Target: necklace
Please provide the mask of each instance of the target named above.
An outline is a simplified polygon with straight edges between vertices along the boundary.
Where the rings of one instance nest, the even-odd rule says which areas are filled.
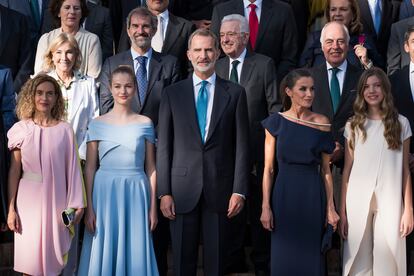
[[[291,116],[286,114],[282,114],[281,112],[278,112],[281,116],[291,119],[298,122],[302,122],[307,124],[319,126],[323,126],[330,127],[331,125],[332,124],[318,123],[314,122],[305,120]]]

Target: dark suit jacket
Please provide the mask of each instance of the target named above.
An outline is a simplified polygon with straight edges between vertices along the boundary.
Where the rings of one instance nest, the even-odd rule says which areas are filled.
[[[369,7],[368,0],[358,0],[359,10],[360,8],[361,22],[363,25],[363,29],[364,33],[371,35],[376,43],[377,50],[382,56],[385,61],[387,53],[387,48],[391,30],[391,25],[398,20],[400,2],[391,0],[382,0],[382,13],[380,30],[379,35],[376,34],[372,18]]]
[[[399,16],[399,20],[401,20],[414,16],[414,7],[412,4],[411,0],[403,0],[401,3],[400,7]]]
[[[292,69],[296,67],[298,48],[298,38],[297,30],[292,9],[289,5],[281,1],[263,0],[260,20],[258,34],[255,47],[254,52],[262,54],[271,57],[275,63],[277,71],[278,80],[280,80]],[[244,8],[242,0],[231,0],[231,1],[220,4],[215,7],[213,11],[211,30],[218,36],[222,18],[227,15],[236,13],[244,16]]]
[[[333,112],[332,102],[330,93],[328,75],[326,63],[323,64],[317,67],[311,68],[311,72],[314,80],[314,88],[315,94],[312,109],[314,112],[322,114],[328,117],[331,122],[334,139],[344,145],[344,136],[343,138],[344,127],[347,121],[353,114],[353,104],[356,97],[356,87],[362,71],[348,62],[347,69],[345,75],[339,106],[335,114]]]
[[[179,67],[177,59],[172,56],[159,53],[153,51],[149,66],[149,75],[147,95],[143,104],[143,105],[137,102],[137,106],[134,109],[141,114],[148,116],[153,122],[155,127],[157,126],[159,105],[162,97],[162,92],[165,87],[179,81]],[[133,59],[130,50],[129,50],[108,58],[105,62],[97,81],[100,83],[100,110],[102,114],[107,113],[113,106],[113,98],[109,89],[110,87],[109,83],[110,75],[119,65],[129,65],[134,69]]]
[[[102,61],[113,55],[113,36],[111,18],[109,9],[93,3],[87,1],[87,5],[89,12],[87,19],[86,17],[85,28],[86,30],[95,34],[99,37],[102,49]],[[43,34],[52,31],[60,26],[54,22],[51,14],[48,9],[45,14],[41,33]]]
[[[1,22],[0,39],[0,64],[11,69],[14,81],[14,88],[16,92],[19,92],[21,87],[33,72],[34,60],[33,44],[31,44],[28,28],[27,21],[24,15],[0,5]]]
[[[31,33],[31,38],[33,43],[36,47],[41,34],[41,27],[43,23],[44,17],[47,11],[49,3],[49,0],[43,0],[42,2],[40,24],[36,25],[34,18],[33,18],[30,6],[30,2],[26,0],[0,0],[0,4],[6,7],[16,11],[26,16],[28,23],[29,32]],[[36,50],[34,46],[33,52],[34,54]]]
[[[172,13],[176,15],[184,18],[188,20],[210,20],[212,16],[212,13],[214,6],[220,3],[226,2],[229,0],[169,0],[169,9]]]
[[[409,66],[406,66],[401,69],[396,71],[390,78],[394,100],[395,105],[399,112],[409,120],[410,126],[413,131],[414,127],[414,101],[411,90],[409,76]],[[411,139],[410,144],[410,152],[414,154],[414,139]]]
[[[272,59],[263,55],[247,52],[246,56],[244,60],[239,83],[244,88],[246,92],[250,131],[250,150],[252,159],[255,164],[264,162],[264,132],[260,122],[268,117],[271,113],[277,112],[277,100],[278,96],[277,89],[277,84],[274,64]],[[216,61],[216,71],[217,75],[224,79],[228,80],[230,69],[228,56]]]
[[[414,17],[411,17],[392,24],[390,37],[388,46],[387,57],[388,69],[387,71],[389,75],[393,74],[398,70],[402,68],[410,63],[410,58],[409,54],[405,52],[404,47],[405,42],[404,40],[404,36],[409,27],[414,26]]]
[[[159,130],[157,152],[157,189],[158,195],[172,195],[175,202],[175,209],[177,213],[187,213],[195,207],[203,195],[210,210],[214,212],[227,212],[229,200],[233,192],[247,195],[247,190],[249,178],[248,133],[248,124],[246,98],[244,89],[240,86],[228,81],[223,80],[217,76],[215,86],[215,92],[210,124],[207,139],[203,145],[197,120],[192,77],[184,80],[166,88],[161,102],[159,118]]]
[[[183,77],[187,76],[188,74],[189,63],[186,55],[188,44],[188,40],[191,34],[195,29],[195,25],[189,21],[185,19],[175,16],[171,13],[169,13],[169,21],[167,27],[166,34],[161,52],[161,53],[166,54],[172,55],[178,58],[180,63],[181,71]],[[131,45],[130,40],[126,31],[126,24],[124,24],[120,39],[118,48],[118,52],[121,52],[130,49]]]

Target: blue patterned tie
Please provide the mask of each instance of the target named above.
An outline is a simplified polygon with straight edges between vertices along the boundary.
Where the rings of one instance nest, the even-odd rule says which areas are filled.
[[[330,84],[330,91],[334,113],[336,113],[340,100],[340,88],[339,81],[337,77],[337,73],[341,70],[340,69],[335,67],[336,68],[331,68],[332,74]]]
[[[380,31],[381,21],[381,11],[380,0],[376,0],[375,4],[374,13],[374,27],[377,35],[378,35]]]
[[[204,144],[205,133],[206,123],[207,112],[208,100],[208,94],[206,86],[207,86],[208,82],[204,80],[201,83],[201,87],[199,90],[197,98],[196,105],[197,117],[201,135],[201,137]]]
[[[138,70],[137,68],[136,76],[138,87],[138,93],[141,106],[144,104],[147,88],[148,83],[147,80],[147,76],[146,63],[147,57],[143,56],[139,56],[135,59],[138,61],[139,65]]]

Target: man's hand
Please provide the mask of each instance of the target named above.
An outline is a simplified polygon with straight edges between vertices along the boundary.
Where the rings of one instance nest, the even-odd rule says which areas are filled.
[[[171,195],[165,195],[161,197],[160,208],[164,216],[165,217],[171,220],[174,220],[175,218],[175,206],[173,198]]]
[[[204,20],[193,20],[192,23],[195,24],[196,28],[198,29],[202,28],[209,29],[211,24],[211,21],[210,20],[206,20],[202,19]]]
[[[242,209],[244,205],[244,200],[242,196],[237,194],[233,193],[229,201],[228,214],[227,213],[228,218],[231,218],[239,214]]]

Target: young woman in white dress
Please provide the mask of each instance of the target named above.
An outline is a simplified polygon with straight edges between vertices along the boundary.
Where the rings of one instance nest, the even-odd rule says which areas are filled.
[[[408,158],[411,132],[408,120],[397,112],[393,104],[389,80],[383,71],[378,68],[371,68],[363,73],[359,81],[356,99],[354,105],[354,115],[346,125],[344,135],[346,139],[345,148],[345,163],[344,167],[340,211],[340,233],[344,240],[343,275],[391,275],[406,276],[406,261],[405,238],[413,229],[412,189]]]

